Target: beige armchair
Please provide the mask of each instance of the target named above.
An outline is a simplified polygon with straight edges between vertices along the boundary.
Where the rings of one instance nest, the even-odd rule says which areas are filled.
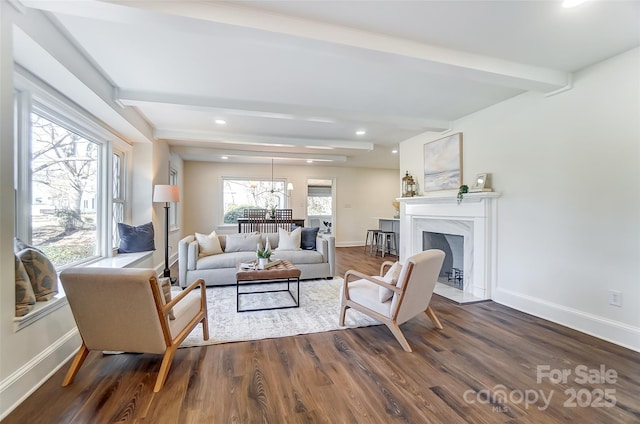
[[[70,268],[61,272],[60,278],[80,334],[82,343],[62,384],[63,388],[72,383],[90,350],[164,354],[154,389],[156,393],[162,388],[178,346],[198,323],[202,323],[205,341],[209,338],[208,331],[205,284],[202,279],[197,280],[166,304],[153,269],[128,269],[90,268]],[[175,319],[169,319],[169,314],[172,309]]]
[[[396,284],[391,284],[382,278],[386,268],[394,263],[386,261],[381,266],[380,277],[368,276],[354,270],[350,270],[345,273],[341,305],[340,325],[344,326],[347,308],[353,308],[385,324],[391,331],[406,352],[412,351],[399,326],[424,311],[438,329],[444,328],[429,305],[432,295],[445,255],[442,250],[432,249],[417,254],[407,259],[401,271]],[[381,301],[382,293],[380,288],[390,290],[389,299]]]

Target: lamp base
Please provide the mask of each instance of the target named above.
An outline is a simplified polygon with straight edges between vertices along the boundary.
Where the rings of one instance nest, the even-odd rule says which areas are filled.
[[[171,279],[170,280],[171,285],[176,285],[177,283],[177,278],[171,276],[170,271],[167,267],[163,272],[163,277]]]

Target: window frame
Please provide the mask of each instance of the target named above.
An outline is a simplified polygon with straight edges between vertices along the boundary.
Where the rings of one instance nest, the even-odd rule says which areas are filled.
[[[270,183],[281,183],[283,188],[282,194],[284,200],[282,208],[288,208],[290,203],[290,195],[286,193],[287,179],[283,178],[267,178],[257,177],[259,178],[240,176],[222,176],[220,179],[220,220],[219,227],[228,226],[237,226],[237,223],[224,223],[225,209],[225,181],[246,181],[253,182],[251,181]],[[263,208],[267,209],[266,204]]]

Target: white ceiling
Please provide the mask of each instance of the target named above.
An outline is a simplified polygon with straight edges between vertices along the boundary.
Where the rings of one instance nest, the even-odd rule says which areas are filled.
[[[569,84],[571,72],[640,45],[640,1],[591,1],[572,9],[562,9],[560,1],[228,1],[40,1],[22,0],[26,6],[43,9],[114,86],[114,98],[123,105],[135,108],[154,128],[154,137],[165,140],[186,160],[219,160],[225,154],[229,161],[267,161],[276,156],[284,164],[310,159],[333,165],[398,168],[398,157],[390,152],[401,141],[426,131],[445,131],[452,121],[528,90],[550,93]],[[216,125],[215,118],[226,119],[227,125]],[[357,129],[366,129],[365,136],[354,135]]]

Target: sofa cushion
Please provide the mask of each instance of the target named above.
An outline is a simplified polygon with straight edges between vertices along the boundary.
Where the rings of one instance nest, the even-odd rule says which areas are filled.
[[[297,227],[294,231],[289,232],[281,228],[278,229],[278,235],[279,239],[278,244],[278,248],[274,249],[277,251],[293,251],[300,250],[301,238],[301,227]]]
[[[131,253],[155,250],[154,239],[154,230],[152,222],[151,222],[138,226],[132,226],[122,223],[118,223],[118,231],[120,239],[118,253]]]
[[[55,268],[49,259],[38,249],[28,248],[21,251],[17,255],[22,262],[27,273],[37,301],[47,301],[53,298],[58,292],[58,280]]]
[[[220,255],[213,255],[199,258],[196,264],[196,269],[200,270],[205,269],[234,268],[241,262],[249,262],[257,259],[256,251],[241,251],[239,252],[226,252]]]
[[[312,264],[321,263],[325,262],[322,254],[314,250],[281,251],[277,250],[272,258],[272,259],[279,260],[287,260],[291,261],[294,265],[301,264]]]
[[[262,233],[262,245],[265,246],[268,239],[269,243],[269,244],[272,250],[276,249],[278,247],[279,239],[278,233]]]
[[[198,243],[200,257],[205,256],[214,255],[223,253],[223,251],[219,239],[215,230],[208,235],[196,232],[195,236]]]
[[[300,247],[304,250],[316,250],[316,241],[317,235],[319,231],[319,227],[307,228],[309,227],[302,227],[301,239],[301,243]]]
[[[256,252],[258,245],[262,246],[261,235],[257,233],[241,233],[237,234],[231,234],[226,236],[225,253],[234,252]]]
[[[28,275],[21,260],[14,254],[15,266],[15,316],[20,317],[25,315],[32,310],[36,302],[35,295]]]

